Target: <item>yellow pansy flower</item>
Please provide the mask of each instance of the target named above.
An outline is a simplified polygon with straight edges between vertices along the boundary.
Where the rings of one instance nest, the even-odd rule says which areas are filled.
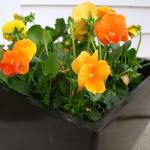
[[[85,35],[86,33],[87,35],[87,30],[83,30],[83,28],[86,24],[85,22],[81,20],[82,18],[87,19],[89,18],[89,12],[91,12],[93,18],[96,18],[97,10],[96,6],[90,2],[87,2],[83,3],[79,5],[74,7],[72,11],[72,17],[74,18],[76,25],[75,23],[76,29],[73,34],[74,34],[75,39],[79,40],[80,41],[85,41],[87,39]]]
[[[16,26],[19,31],[23,28],[24,28],[21,34],[21,38],[25,38],[26,33],[27,31],[26,27],[23,22],[22,22],[18,20],[14,20],[9,22],[8,22],[2,27],[3,37],[5,39],[9,41],[13,41],[13,36],[6,35],[5,33],[13,33],[15,28]]]
[[[137,36],[139,29],[140,31],[140,26],[136,25],[132,25],[128,27],[128,31],[129,35],[131,38],[132,39],[135,37],[133,36]]]
[[[79,5],[74,7],[72,11],[72,17],[73,17],[75,21],[81,21],[81,18],[88,19],[89,17],[89,10],[91,13],[93,18],[96,17],[97,11],[97,9],[95,5],[90,2],[87,2],[83,3]]]

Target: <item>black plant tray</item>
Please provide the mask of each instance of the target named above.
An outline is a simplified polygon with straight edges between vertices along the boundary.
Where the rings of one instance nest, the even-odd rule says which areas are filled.
[[[132,148],[145,129],[150,119],[150,76],[147,77],[150,73],[150,66],[144,68],[142,71],[147,78],[136,88],[126,97],[116,104],[114,108],[109,111],[102,119],[94,123],[85,122],[73,116],[71,116],[57,110],[51,109],[50,113],[43,109],[42,110],[38,104],[33,105],[31,101],[26,97],[16,93],[15,92],[4,87],[0,86],[0,150],[132,150]]]

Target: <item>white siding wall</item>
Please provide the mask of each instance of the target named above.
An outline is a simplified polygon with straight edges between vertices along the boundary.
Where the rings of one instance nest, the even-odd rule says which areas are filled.
[[[105,5],[110,7],[116,10],[116,12],[120,14],[124,14],[127,20],[127,26],[134,24],[137,25],[141,25],[142,27],[142,32],[143,34],[141,46],[139,51],[138,56],[145,57],[149,57],[150,55],[149,41],[150,39],[150,1],[148,0],[98,0],[88,0],[93,3],[97,6]],[[70,17],[72,13],[72,9],[74,6],[86,1],[87,0],[13,0],[13,3],[17,2],[16,3],[18,9],[18,5],[20,2],[20,10],[16,9],[16,7],[12,7],[8,10],[11,10],[15,12],[13,13],[21,11],[22,16],[23,15],[27,15],[31,12],[37,13],[36,14],[36,18],[35,23],[40,25],[41,23],[42,27],[49,26],[54,26],[55,20],[57,18],[61,18],[61,17],[65,18],[66,21],[69,15]],[[138,37],[137,38],[133,40],[133,47],[137,47]],[[5,0],[4,2],[8,1],[12,2],[12,0]]]
[[[1,0],[0,7],[0,44],[8,43],[7,41],[3,39],[2,34],[2,30],[1,30],[3,25],[7,22],[12,20],[13,19],[13,15],[15,12],[20,13],[20,1],[18,0],[3,0],[3,1]]]

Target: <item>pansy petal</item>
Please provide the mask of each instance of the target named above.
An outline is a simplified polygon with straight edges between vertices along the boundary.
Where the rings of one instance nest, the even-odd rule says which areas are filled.
[[[79,41],[86,41],[87,39],[87,37],[83,34],[78,34],[74,33],[74,38],[78,40]]]
[[[139,30],[139,26],[133,25],[132,25],[128,27],[128,31],[129,35],[131,38],[132,40],[134,36],[137,36]]]
[[[96,50],[92,56],[93,63],[94,62],[98,60],[98,50]]]
[[[78,75],[78,85],[79,87],[83,87],[86,81],[90,78],[90,74],[92,70],[93,66],[93,64],[86,64],[82,65],[82,66]]]
[[[101,17],[99,16],[103,17],[105,14],[111,13],[115,13],[115,10],[114,10],[110,8],[105,6],[100,6],[102,7],[98,7],[97,10],[97,17]]]
[[[20,65],[21,64],[17,63],[14,65],[9,64],[4,67],[3,71],[5,75],[10,77],[14,75],[19,72],[19,67]]]
[[[6,35],[5,33],[13,33],[15,28],[17,28],[19,32],[22,28],[23,29],[21,33],[21,37],[24,38],[25,38],[25,37],[27,30],[25,24],[21,21],[17,20],[13,20],[13,21],[8,22],[2,27],[3,37],[5,39],[9,41],[12,41],[13,40],[13,36]]]
[[[84,35],[87,33],[87,30],[83,30],[83,28],[86,24],[86,23],[82,21],[78,21],[77,23],[76,21],[76,30],[73,32],[74,38],[80,41],[84,41],[88,38]]]
[[[1,63],[1,65],[5,65],[6,64],[11,63],[12,59],[11,51],[9,50],[8,50],[4,53]]]
[[[77,21],[79,22],[76,22],[75,26],[76,24],[76,31],[75,29],[76,34],[86,34],[87,32],[87,30],[83,30],[83,27],[86,26],[86,22],[81,21]]]
[[[96,17],[97,11],[97,9],[95,5],[90,2],[86,2],[84,3],[83,3],[79,5],[74,7],[72,13],[72,17],[73,17],[75,21],[78,21],[82,19],[80,18],[88,19],[89,17],[89,10],[92,14],[92,17]]]
[[[20,66],[18,74],[26,74],[29,70],[29,64],[25,65],[27,66]]]
[[[128,34],[126,24],[126,20],[124,16],[123,15],[115,14],[107,14],[98,22],[97,23],[95,26],[94,30],[94,34],[98,36],[99,40],[105,45],[107,45],[109,41],[111,44],[115,44],[119,42],[120,41],[124,41],[125,43],[128,39],[127,34]]]
[[[36,46],[31,40],[27,39],[22,39],[24,40],[19,41],[15,44],[13,48],[12,53],[16,58],[20,58],[20,60],[24,59],[25,58],[29,60],[30,62],[32,58],[36,52],[37,49]]]
[[[92,57],[90,54],[85,51],[82,51],[80,55],[73,61],[71,65],[74,72],[78,74],[82,65],[85,63],[93,62]]]
[[[123,33],[121,37],[121,41],[126,42],[128,41],[128,35],[129,35],[127,31]]]
[[[108,64],[105,60],[100,60],[96,62],[93,68],[93,69],[92,73],[94,77],[98,78],[103,81],[104,80],[107,78],[110,73],[110,68]]]
[[[94,94],[98,93],[102,93],[105,92],[106,88],[105,89],[105,85],[103,81],[95,78],[91,79],[90,79],[85,82],[85,85],[86,89]]]

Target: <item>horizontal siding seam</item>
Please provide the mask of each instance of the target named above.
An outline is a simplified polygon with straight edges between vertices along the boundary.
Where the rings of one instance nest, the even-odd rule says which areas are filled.
[[[76,6],[76,4],[72,5],[74,4],[56,4],[42,3],[35,3],[29,4],[31,3],[27,4],[29,3],[23,3],[22,2],[21,7],[24,6]],[[112,5],[114,4],[109,5],[105,4],[105,6],[114,7],[127,7],[142,8],[150,8],[150,5],[114,5],[116,4]],[[101,5],[95,5],[98,6],[103,6]]]
[[[105,1],[89,0],[89,1],[98,6],[102,5],[111,6],[116,6],[120,7],[122,6],[131,7],[129,6],[136,7],[150,7],[150,1],[148,0],[123,0],[125,1],[117,0],[109,0]],[[55,1],[51,0],[20,0],[20,4],[23,5],[43,5],[60,6],[74,6],[79,4],[85,2],[85,0],[77,0],[79,1],[71,0],[53,0]]]

